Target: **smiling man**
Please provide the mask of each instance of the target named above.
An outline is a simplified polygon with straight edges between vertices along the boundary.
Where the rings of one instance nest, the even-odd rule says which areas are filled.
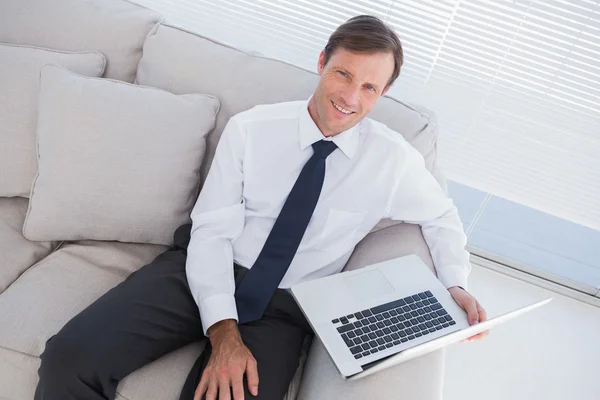
[[[35,398],[39,400],[91,399],[114,399],[119,380],[149,362],[183,346],[209,337],[207,346],[191,370],[180,395],[182,399],[282,399],[297,368],[303,340],[312,331],[287,289],[297,283],[341,272],[356,245],[384,217],[421,225],[422,232],[429,246],[438,278],[467,313],[471,324],[486,320],[486,312],[465,289],[470,266],[465,246],[466,238],[455,206],[426,169],[421,155],[396,132],[366,117],[398,77],[403,61],[402,47],[395,32],[374,16],[358,16],[341,25],[331,36],[318,61],[319,84],[310,100],[258,106],[232,117],[223,133],[209,174],[191,215],[194,224],[182,226],[175,233],[174,246],[126,279],[69,322],[59,333],[47,342],[39,372],[40,379]],[[484,332],[471,340],[485,337]]]

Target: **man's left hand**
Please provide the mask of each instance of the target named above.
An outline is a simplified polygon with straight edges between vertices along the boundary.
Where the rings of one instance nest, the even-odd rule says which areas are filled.
[[[459,286],[453,286],[448,289],[457,304],[467,312],[469,324],[473,325],[477,323],[487,321],[487,316],[485,311],[483,308],[475,298]],[[489,335],[489,331],[485,331],[461,341],[462,342],[472,342],[478,340],[480,340]]]

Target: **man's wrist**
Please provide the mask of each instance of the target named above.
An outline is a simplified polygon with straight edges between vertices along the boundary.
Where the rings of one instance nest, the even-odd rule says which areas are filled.
[[[209,327],[207,331],[208,336],[212,346],[216,345],[223,340],[229,338],[240,338],[240,334],[237,325],[237,321],[234,319],[227,319],[218,322]]]

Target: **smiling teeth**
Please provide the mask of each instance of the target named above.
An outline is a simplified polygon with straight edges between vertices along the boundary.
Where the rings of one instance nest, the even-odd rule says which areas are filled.
[[[352,112],[340,107],[336,103],[332,102],[332,103],[336,109],[337,109],[345,114],[351,114]]]

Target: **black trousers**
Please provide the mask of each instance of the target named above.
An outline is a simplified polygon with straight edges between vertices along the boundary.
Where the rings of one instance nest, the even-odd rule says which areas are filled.
[[[49,339],[41,356],[41,365],[38,372],[40,379],[35,395],[35,400],[89,400],[114,399],[119,381],[135,370],[154,360],[191,342],[206,340],[207,345],[188,375],[180,396],[180,400],[192,400],[196,389],[211,353],[210,343],[203,333],[199,311],[188,286],[185,265],[191,225],[180,226],[175,234],[175,245],[132,274],[123,282],[109,291],[71,320],[55,335]],[[259,377],[259,397],[251,396],[244,376],[245,398],[282,400],[298,366],[303,340],[312,330],[291,295],[278,288],[261,320],[239,325],[242,339],[257,360]],[[235,265],[236,286],[248,269]]]

